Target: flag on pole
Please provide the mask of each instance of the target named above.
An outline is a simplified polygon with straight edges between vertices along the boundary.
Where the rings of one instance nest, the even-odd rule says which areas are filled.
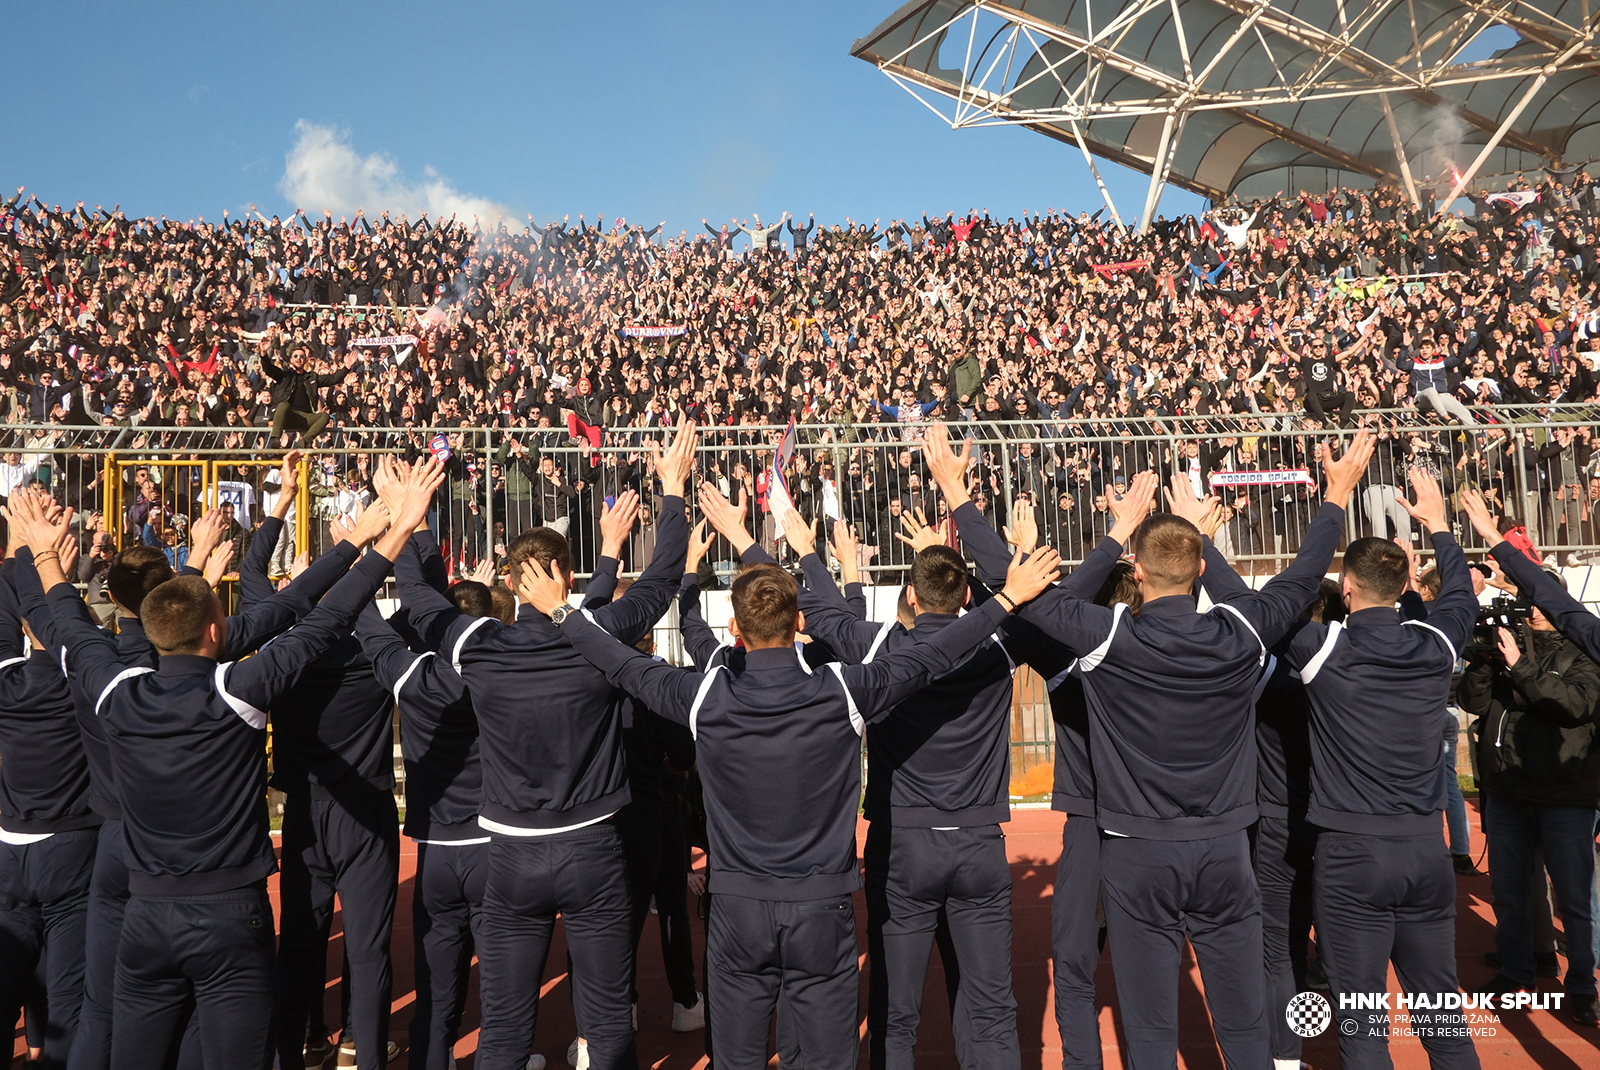
[[[776,530],[781,533],[785,514],[795,507],[783,473],[794,453],[796,442],[796,422],[791,418],[774,454],[768,474],[768,505]]]

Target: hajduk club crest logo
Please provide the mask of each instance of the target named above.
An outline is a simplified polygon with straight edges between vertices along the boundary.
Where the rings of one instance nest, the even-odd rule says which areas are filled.
[[[1286,1020],[1292,1031],[1302,1038],[1314,1038],[1326,1031],[1332,1021],[1332,1010],[1328,1000],[1318,993],[1309,991],[1299,993],[1291,999],[1286,1008]]]

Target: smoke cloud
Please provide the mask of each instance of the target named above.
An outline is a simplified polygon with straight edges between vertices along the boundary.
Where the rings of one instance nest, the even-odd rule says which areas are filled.
[[[278,189],[292,204],[311,213],[326,210],[347,216],[362,208],[370,215],[386,211],[415,218],[424,211],[432,218],[454,217],[467,223],[475,216],[484,228],[515,219],[509,207],[459,191],[449,180],[427,167],[420,181],[409,181],[395,161],[379,152],[361,156],[351,146],[348,132],[301,119],[296,124],[297,140],[287,155]]]

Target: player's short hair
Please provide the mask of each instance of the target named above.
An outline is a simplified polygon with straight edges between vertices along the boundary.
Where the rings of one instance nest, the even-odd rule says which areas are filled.
[[[448,596],[459,611],[466,615],[474,617],[485,617],[494,615],[493,597],[490,588],[484,584],[471,580],[464,580],[452,585],[448,591]]]
[[[140,615],[146,636],[161,655],[195,654],[198,650],[205,630],[219,611],[219,603],[208,582],[200,576],[179,576],[159,585],[144,597]]]
[[[502,623],[508,625],[515,624],[517,609],[516,596],[504,586],[496,585],[490,589],[491,600],[493,609],[491,615]]]
[[[163,552],[155,547],[141,545],[132,547],[116,555],[107,571],[105,586],[112,599],[120,606],[137,616],[142,616],[142,605],[148,595],[157,587],[174,578],[174,572]]]
[[[1134,577],[1134,569],[1132,563],[1124,560],[1116,563],[1108,577],[1094,597],[1093,602],[1098,605],[1108,607],[1118,604],[1126,604],[1136,615],[1142,604],[1142,594]]]
[[[1326,624],[1344,620],[1347,614],[1347,608],[1344,602],[1340,584],[1325,577],[1320,584],[1317,597],[1303,615],[1309,620]]]
[[[916,614],[909,601],[910,584],[904,584],[901,589],[897,599],[896,610],[897,618],[903,622],[913,622]]]
[[[1368,599],[1380,603],[1396,602],[1407,586],[1409,562],[1404,550],[1390,540],[1373,537],[1362,537],[1349,544],[1343,556],[1343,572]]]
[[[744,569],[731,584],[731,597],[733,612],[742,637],[747,641],[764,643],[792,636],[798,611],[798,590],[795,581],[776,564],[757,564]]]
[[[927,547],[918,552],[913,561],[911,577],[919,608],[926,613],[954,614],[965,604],[968,588],[968,574],[965,562],[957,552],[946,546],[939,545]]]
[[[508,544],[507,553],[513,569],[513,576],[519,575],[523,564],[530,559],[535,561],[548,572],[552,560],[559,567],[563,574],[571,572],[571,547],[568,538],[556,530],[546,527],[534,527],[520,533]]]
[[[1136,560],[1152,583],[1163,590],[1191,587],[1199,576],[1203,549],[1202,535],[1194,525],[1185,519],[1169,514],[1158,514],[1144,520],[1133,539],[1133,552]]]

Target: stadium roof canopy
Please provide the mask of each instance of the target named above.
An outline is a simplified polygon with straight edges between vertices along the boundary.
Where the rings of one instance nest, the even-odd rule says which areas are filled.
[[[1008,0],[911,0],[851,47],[851,54],[872,63],[955,128],[1004,124],[1023,126],[1079,146],[1105,194],[1094,157],[1115,161],[1152,175],[1140,223],[1146,227],[1168,181],[1210,199],[1268,197],[1280,191],[1403,184],[1415,203],[1448,185],[1447,204],[1475,177],[1488,186],[1555,161],[1582,162],[1600,156],[1600,0]],[[1478,38],[1496,26],[1484,40],[1512,42],[1490,53]]]

